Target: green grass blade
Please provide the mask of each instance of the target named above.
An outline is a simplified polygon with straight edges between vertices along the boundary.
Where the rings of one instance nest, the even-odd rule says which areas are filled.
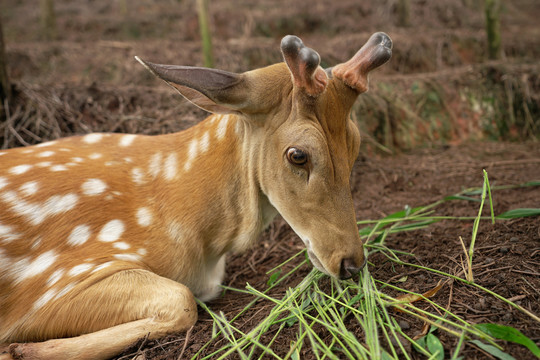
[[[484,181],[481,194],[481,200],[479,209],[477,217],[473,223],[473,229],[471,241],[468,254],[468,269],[467,280],[473,282],[472,263],[474,253],[474,249],[480,220],[481,220],[482,213],[487,191],[489,184],[487,171],[483,170],[484,176]]]
[[[410,231],[425,228],[430,225],[438,221],[436,220],[426,220],[424,221],[420,221],[407,224],[394,227],[391,232],[394,233],[404,231]]]
[[[444,198],[445,201],[456,200],[462,200],[474,202],[480,202],[480,199],[462,195],[452,195]]]
[[[487,323],[483,323],[481,324],[476,324],[475,327],[479,329],[485,333],[495,338],[512,342],[522,345],[528,348],[536,357],[540,358],[540,348],[530,339],[518,330],[512,327],[502,325]]]
[[[466,335],[466,334],[464,331],[459,338],[458,344],[457,345],[452,355],[451,360],[456,360],[460,358],[461,357],[458,357],[459,354],[463,345]]]
[[[492,223],[493,224],[495,224],[495,220],[494,213],[492,196],[491,192],[491,188],[489,183],[489,179],[487,175],[487,173],[484,169],[485,183],[486,183],[489,200],[490,208],[490,212]]]
[[[526,217],[535,216],[540,216],[540,208],[520,208],[516,209],[513,209],[496,216],[495,218],[500,219],[510,219]]]
[[[485,351],[501,360],[516,360],[515,358],[508,354],[491,345],[490,345],[483,343],[479,340],[471,340],[470,342],[474,344]]]

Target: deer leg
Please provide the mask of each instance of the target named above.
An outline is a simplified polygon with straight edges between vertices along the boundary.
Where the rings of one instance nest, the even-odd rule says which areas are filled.
[[[126,270],[114,274],[84,289],[73,288],[75,295],[65,301],[54,304],[34,316],[31,324],[25,324],[24,328],[54,340],[37,343],[11,344],[8,351],[14,359],[73,359],[77,360],[96,359],[106,359],[119,353],[128,346],[146,335],[151,339],[158,338],[172,332],[186,331],[197,321],[197,309],[195,301],[189,289],[183,285],[145,270]],[[66,336],[76,336],[59,339]]]
[[[10,355],[8,354],[9,348],[9,344],[6,344],[0,343],[0,360],[10,360],[12,359]]]

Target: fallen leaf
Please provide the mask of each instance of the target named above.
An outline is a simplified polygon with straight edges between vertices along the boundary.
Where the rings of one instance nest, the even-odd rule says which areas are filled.
[[[441,289],[444,284],[441,279],[438,283],[437,286],[421,295],[413,294],[405,294],[397,297],[396,300],[397,300],[402,303],[411,303],[422,300],[425,298],[429,298],[433,296]],[[403,312],[403,308],[401,304],[397,304],[393,306],[397,310]]]

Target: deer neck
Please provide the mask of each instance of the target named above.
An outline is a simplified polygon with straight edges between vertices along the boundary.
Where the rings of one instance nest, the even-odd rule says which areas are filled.
[[[204,261],[216,261],[228,251],[242,251],[251,245],[266,226],[270,223],[277,213],[263,193],[257,179],[257,156],[260,136],[254,132],[260,131],[236,115],[213,115],[194,127],[173,136],[172,140],[179,149],[178,153],[184,153],[186,157],[184,163],[178,162],[178,172],[182,174],[166,185],[168,189],[160,193],[161,198],[155,199],[160,209],[163,223],[173,241],[180,247],[195,243]]]

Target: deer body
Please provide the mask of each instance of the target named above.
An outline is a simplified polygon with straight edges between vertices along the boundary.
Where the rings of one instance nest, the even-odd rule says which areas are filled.
[[[8,353],[0,357],[93,359],[110,357],[147,333],[152,338],[191,328],[198,316],[193,295],[205,301],[217,296],[224,274],[226,253],[247,249],[279,212],[302,239],[315,266],[333,276],[348,277],[364,263],[362,244],[358,235],[348,180],[360,141],[357,128],[348,118],[351,105],[361,89],[357,88],[358,81],[344,73],[343,80],[335,79],[313,62],[313,51],[290,36],[281,43],[286,62],[240,75],[205,69],[143,64],[195,104],[214,113],[203,122],[180,133],[157,136],[113,134],[91,134],[62,139],[30,147],[0,152],[0,344],[10,344]],[[389,38],[380,34],[384,48],[389,55]],[[361,72],[355,64],[343,70]],[[33,344],[16,343],[46,341]]]

